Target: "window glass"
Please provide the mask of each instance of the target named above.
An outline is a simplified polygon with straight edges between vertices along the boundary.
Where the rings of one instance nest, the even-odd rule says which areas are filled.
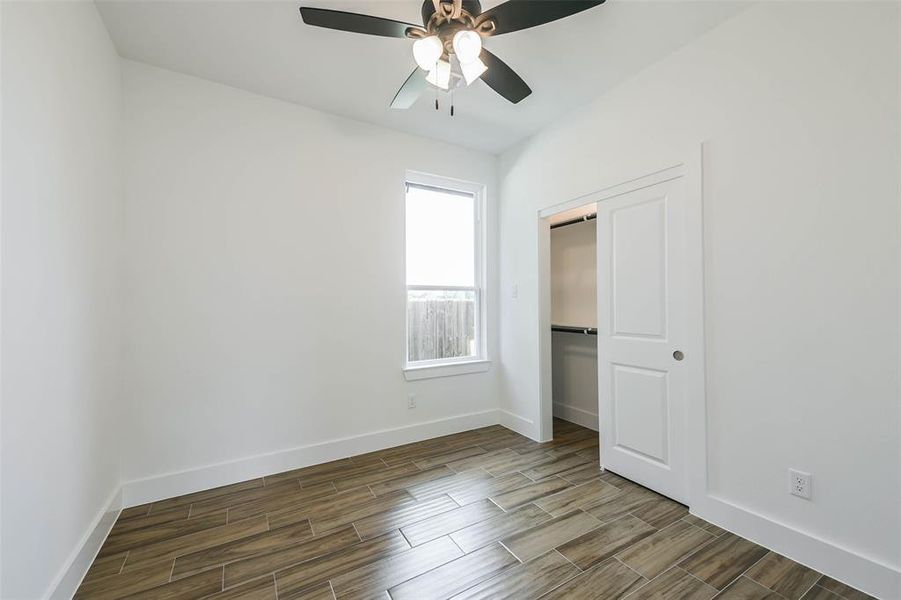
[[[408,285],[455,286],[473,287],[475,283],[474,249],[475,217],[473,196],[409,184],[406,198],[406,273]]]
[[[407,360],[407,364],[452,362],[476,358],[481,355],[480,324],[481,284],[478,225],[479,195],[438,187],[408,183],[406,198]]]
[[[412,363],[417,361],[451,359],[477,356],[476,339],[476,291],[408,290],[408,352],[407,361]]]

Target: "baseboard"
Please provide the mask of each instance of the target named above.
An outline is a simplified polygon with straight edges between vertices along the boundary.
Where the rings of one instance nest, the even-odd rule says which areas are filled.
[[[503,409],[499,409],[499,424],[524,436],[537,441],[538,437],[534,421]]]
[[[864,556],[786,524],[776,521],[724,499],[709,495],[698,502],[694,502],[691,507],[692,513],[725,529],[775,551],[795,561],[882,600],[901,599],[901,571],[876,559]]]
[[[498,409],[467,414],[353,436],[262,455],[127,482],[123,484],[123,506],[128,507],[234,483],[400,445],[496,424],[505,424]]]
[[[553,403],[553,415],[562,419],[596,431],[599,431],[599,419],[597,414],[575,407],[559,403]]]
[[[43,597],[50,600],[68,600],[72,598],[100,549],[117,518],[122,506],[122,487],[116,487],[104,506],[87,529],[73,552],[51,584]]]

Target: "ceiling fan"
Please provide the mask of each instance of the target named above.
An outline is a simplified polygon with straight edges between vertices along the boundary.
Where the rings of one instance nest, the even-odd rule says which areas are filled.
[[[446,91],[482,80],[496,92],[512,103],[518,103],[533,91],[510,67],[483,46],[483,38],[513,32],[555,21],[601,4],[606,0],[509,0],[482,13],[480,0],[424,0],[421,11],[423,26],[367,15],[334,10],[306,7],[299,8],[305,24],[343,31],[388,37],[415,39],[412,52],[418,66],[399,89],[391,104],[391,108],[406,109],[413,105],[428,85]]]

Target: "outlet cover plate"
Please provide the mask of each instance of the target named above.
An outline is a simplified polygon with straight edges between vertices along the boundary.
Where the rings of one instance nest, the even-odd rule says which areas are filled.
[[[811,499],[811,474],[794,469],[789,469],[790,483],[790,493],[795,496],[805,499]]]

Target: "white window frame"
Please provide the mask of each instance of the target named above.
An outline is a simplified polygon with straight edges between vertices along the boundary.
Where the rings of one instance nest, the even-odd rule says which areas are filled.
[[[407,171],[404,185],[405,216],[407,184],[472,195],[474,208],[474,286],[432,286],[412,285],[406,284],[406,217],[404,229],[405,235],[404,260],[405,297],[404,308],[404,343],[403,370],[406,380],[412,380],[484,372],[491,366],[487,354],[487,314],[485,266],[486,229],[484,225],[485,221],[485,186],[481,184],[453,179],[414,171]],[[474,291],[476,299],[475,320],[476,356],[408,362],[409,348],[408,298],[410,290],[443,290]]]

